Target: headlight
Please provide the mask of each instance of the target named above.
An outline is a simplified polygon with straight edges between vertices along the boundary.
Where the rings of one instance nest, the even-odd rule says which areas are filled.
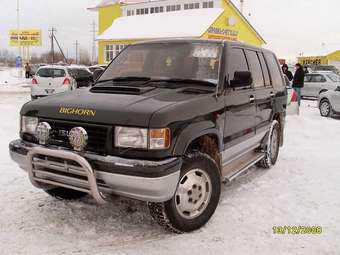
[[[115,130],[115,145],[116,147],[129,148],[136,148],[147,149],[148,143],[147,141],[148,137],[148,130],[146,129],[135,128],[121,127],[116,127]]]
[[[21,121],[21,132],[35,135],[36,128],[38,124],[38,118],[34,117],[22,116]]]
[[[170,131],[168,128],[160,129],[149,129],[151,130],[145,129],[125,127],[115,127],[115,147],[128,148],[133,148],[146,149],[157,150],[166,149],[170,147]]]

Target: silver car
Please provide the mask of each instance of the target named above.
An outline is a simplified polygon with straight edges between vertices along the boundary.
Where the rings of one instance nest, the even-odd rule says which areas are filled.
[[[337,75],[332,72],[328,71],[318,71],[320,72],[315,72],[308,74],[305,75],[305,81],[304,88],[302,88],[301,92],[301,96],[304,97],[318,97],[320,93],[322,93],[329,90],[334,91],[339,85],[340,87],[340,76]]]
[[[318,108],[319,106],[321,116],[326,117],[328,117],[336,114],[339,115],[340,113],[340,85],[333,90],[329,90],[320,94],[318,100]]]

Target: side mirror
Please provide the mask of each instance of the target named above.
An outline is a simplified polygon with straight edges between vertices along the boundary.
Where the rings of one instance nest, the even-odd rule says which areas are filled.
[[[93,76],[93,80],[95,81],[100,77],[104,70],[103,70],[98,69],[94,71]]]
[[[253,82],[253,80],[251,72],[247,71],[236,71],[234,74],[234,80],[232,80],[230,81],[230,85],[232,88],[236,88],[247,87],[251,86]]]

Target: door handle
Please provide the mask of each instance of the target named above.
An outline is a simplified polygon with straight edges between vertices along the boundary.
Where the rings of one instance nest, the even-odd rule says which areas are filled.
[[[275,97],[275,96],[274,92],[270,92],[270,97]]]
[[[250,103],[254,103],[255,102],[255,98],[252,94],[250,97],[249,95],[249,101]]]

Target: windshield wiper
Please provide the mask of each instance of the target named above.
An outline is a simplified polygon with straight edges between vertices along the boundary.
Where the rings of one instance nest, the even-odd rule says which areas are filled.
[[[100,80],[96,82],[97,84],[111,81],[114,82],[132,81],[144,81],[146,82],[151,80],[151,78],[150,77],[136,76],[128,76],[124,77],[116,77],[111,79],[101,80]]]
[[[162,82],[177,83],[194,84],[203,85],[211,87],[216,87],[217,84],[213,82],[205,80],[194,79],[190,79],[174,78],[167,78],[165,79],[150,79],[148,82],[148,83],[153,82]]]

